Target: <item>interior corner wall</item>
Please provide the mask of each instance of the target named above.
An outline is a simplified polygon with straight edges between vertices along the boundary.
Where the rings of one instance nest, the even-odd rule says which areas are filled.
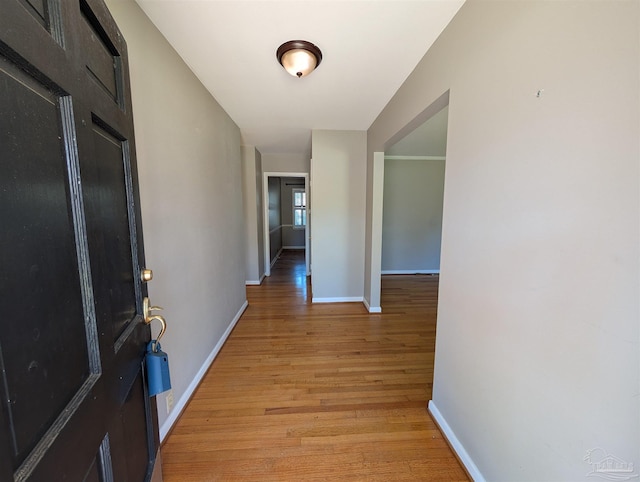
[[[163,306],[168,326],[161,345],[169,355],[171,378],[175,404],[170,414],[166,411],[165,394],[157,395],[161,436],[176,417],[228,331],[246,304],[243,242],[237,242],[244,238],[240,136],[239,128],[209,93],[133,0],[107,0],[107,4],[127,42],[130,62],[132,96],[146,258],[146,267],[154,270],[154,279],[147,285],[152,303]]]
[[[311,193],[312,212],[311,225],[312,234],[311,241],[312,279],[313,301],[362,301],[364,290],[364,254],[363,250],[365,227],[366,131],[342,131],[314,130],[312,134]]]
[[[383,273],[438,273],[440,268],[440,261],[445,164],[445,160],[425,160],[385,159],[384,188],[381,268]]]
[[[607,455],[634,465],[636,475],[640,464],[640,332],[639,282],[640,236],[640,152],[638,136],[640,129],[640,3],[636,1],[467,1],[368,130],[369,172],[373,169],[373,152],[384,151],[390,139],[444,94],[450,92],[439,303],[432,407],[438,411],[461,456],[477,480],[507,481],[584,480]]]
[[[244,203],[245,245],[245,275],[247,284],[260,284],[264,270],[264,243],[262,227],[263,223],[262,214],[262,188],[261,175],[261,159],[260,152],[253,146],[242,146],[243,197]]]

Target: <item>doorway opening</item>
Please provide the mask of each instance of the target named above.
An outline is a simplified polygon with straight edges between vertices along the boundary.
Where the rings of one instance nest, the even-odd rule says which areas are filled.
[[[372,214],[374,225],[379,227],[372,237],[372,247],[378,241],[377,260],[372,259],[377,265],[377,274],[370,279],[377,282],[377,310],[382,311],[383,302],[392,303],[393,297],[401,296],[409,300],[410,307],[425,315],[425,319],[436,339],[438,316],[438,300],[442,230],[444,214],[445,171],[449,113],[449,96],[447,92],[400,132],[385,147],[385,153],[374,152],[374,210]],[[435,349],[426,354],[430,363],[435,364]],[[433,387],[433,374],[430,375],[429,388]],[[374,289],[370,295],[374,302]]]
[[[303,251],[305,260],[305,277],[310,275],[310,256],[309,243],[310,221],[308,173],[300,173],[264,172],[263,196],[264,256],[265,264],[264,269],[266,277],[271,275],[271,269],[284,251]]]
[[[448,129],[449,113],[449,90],[438,98],[404,127],[386,141],[383,147],[384,151],[377,151],[373,152],[372,176],[371,213],[370,263],[368,273],[369,286],[368,293],[369,299],[365,299],[365,305],[370,313],[382,313],[381,300],[381,288],[382,266],[384,208],[385,198],[384,182],[385,178],[385,164],[391,160],[392,156],[398,156],[398,160],[427,161],[445,161]],[[446,121],[440,124],[445,126],[444,135],[440,141],[436,142],[428,136],[422,135],[420,128],[433,118],[437,118],[438,114],[446,117]],[[443,146],[445,151],[436,155],[429,155],[429,150],[419,145],[426,140],[431,144]],[[398,269],[415,273],[425,269],[412,266]],[[439,272],[439,247],[441,243],[441,237],[436,244],[438,248],[437,252],[438,268]],[[440,220],[440,233],[445,210],[441,208]],[[411,224],[407,228],[411,234],[414,228]],[[425,186],[421,184],[417,190],[424,190]],[[393,270],[387,266],[386,271]],[[387,222],[391,216],[387,214]],[[442,185],[447,185],[445,180]],[[446,109],[446,113],[440,113]],[[423,128],[428,129],[428,125]],[[398,149],[394,154],[394,149]]]
[[[440,270],[444,184],[446,153],[448,105],[385,151],[384,164],[381,275],[439,274]]]

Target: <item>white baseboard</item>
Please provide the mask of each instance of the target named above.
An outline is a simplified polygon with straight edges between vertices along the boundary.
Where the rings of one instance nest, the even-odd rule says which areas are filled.
[[[343,297],[321,298],[317,298],[312,298],[312,303],[329,303],[352,302],[363,302],[364,298],[362,297]]]
[[[382,270],[381,273],[383,275],[400,275],[423,274],[439,274],[441,270],[437,269],[438,270]]]
[[[227,328],[220,339],[206,359],[183,394],[174,406],[168,417],[159,429],[160,441],[162,443],[186,406],[191,397],[214,360],[242,315],[248,306],[248,301],[245,301]]]
[[[365,307],[368,311],[370,313],[382,313],[382,308],[380,307],[371,307],[369,304],[369,303],[365,297],[363,300],[363,303]]]
[[[453,450],[474,482],[485,482],[485,479],[451,428],[438,409],[433,400],[430,400],[428,406],[429,411]]]
[[[270,266],[273,267],[274,265],[277,261],[281,255],[283,250],[281,247],[271,262]]]

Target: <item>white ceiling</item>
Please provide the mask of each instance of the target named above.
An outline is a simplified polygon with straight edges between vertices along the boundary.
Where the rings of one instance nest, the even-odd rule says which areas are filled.
[[[135,0],[240,128],[244,144],[255,146],[262,153],[303,153],[310,156],[311,129],[366,130],[371,124],[461,6],[463,0],[149,0]],[[278,64],[275,54],[277,48],[287,40],[306,39],[322,49],[323,59],[316,71],[301,79],[291,76]]]

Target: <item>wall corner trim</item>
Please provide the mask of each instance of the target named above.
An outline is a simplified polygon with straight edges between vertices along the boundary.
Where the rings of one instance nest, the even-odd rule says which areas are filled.
[[[379,306],[375,307],[371,307],[369,304],[368,300],[365,298],[363,299],[363,303],[365,307],[369,313],[382,313],[382,308]]]
[[[283,250],[283,248],[280,248],[280,249],[277,253],[272,260],[270,264],[271,269],[277,261],[281,255]]]
[[[265,277],[265,274],[262,274],[259,279],[260,280],[247,280],[245,281],[245,285],[261,285],[261,284]]]
[[[428,404],[428,410],[431,415],[447,440],[450,446],[455,453],[459,460],[463,465],[468,474],[474,482],[485,482],[485,479],[445,419],[437,407],[434,401],[430,400]]]
[[[233,329],[248,306],[248,302],[246,299],[220,339],[206,359],[183,394],[173,408],[168,417],[159,429],[160,443],[162,443],[181,414],[212,363],[223,346]]]

